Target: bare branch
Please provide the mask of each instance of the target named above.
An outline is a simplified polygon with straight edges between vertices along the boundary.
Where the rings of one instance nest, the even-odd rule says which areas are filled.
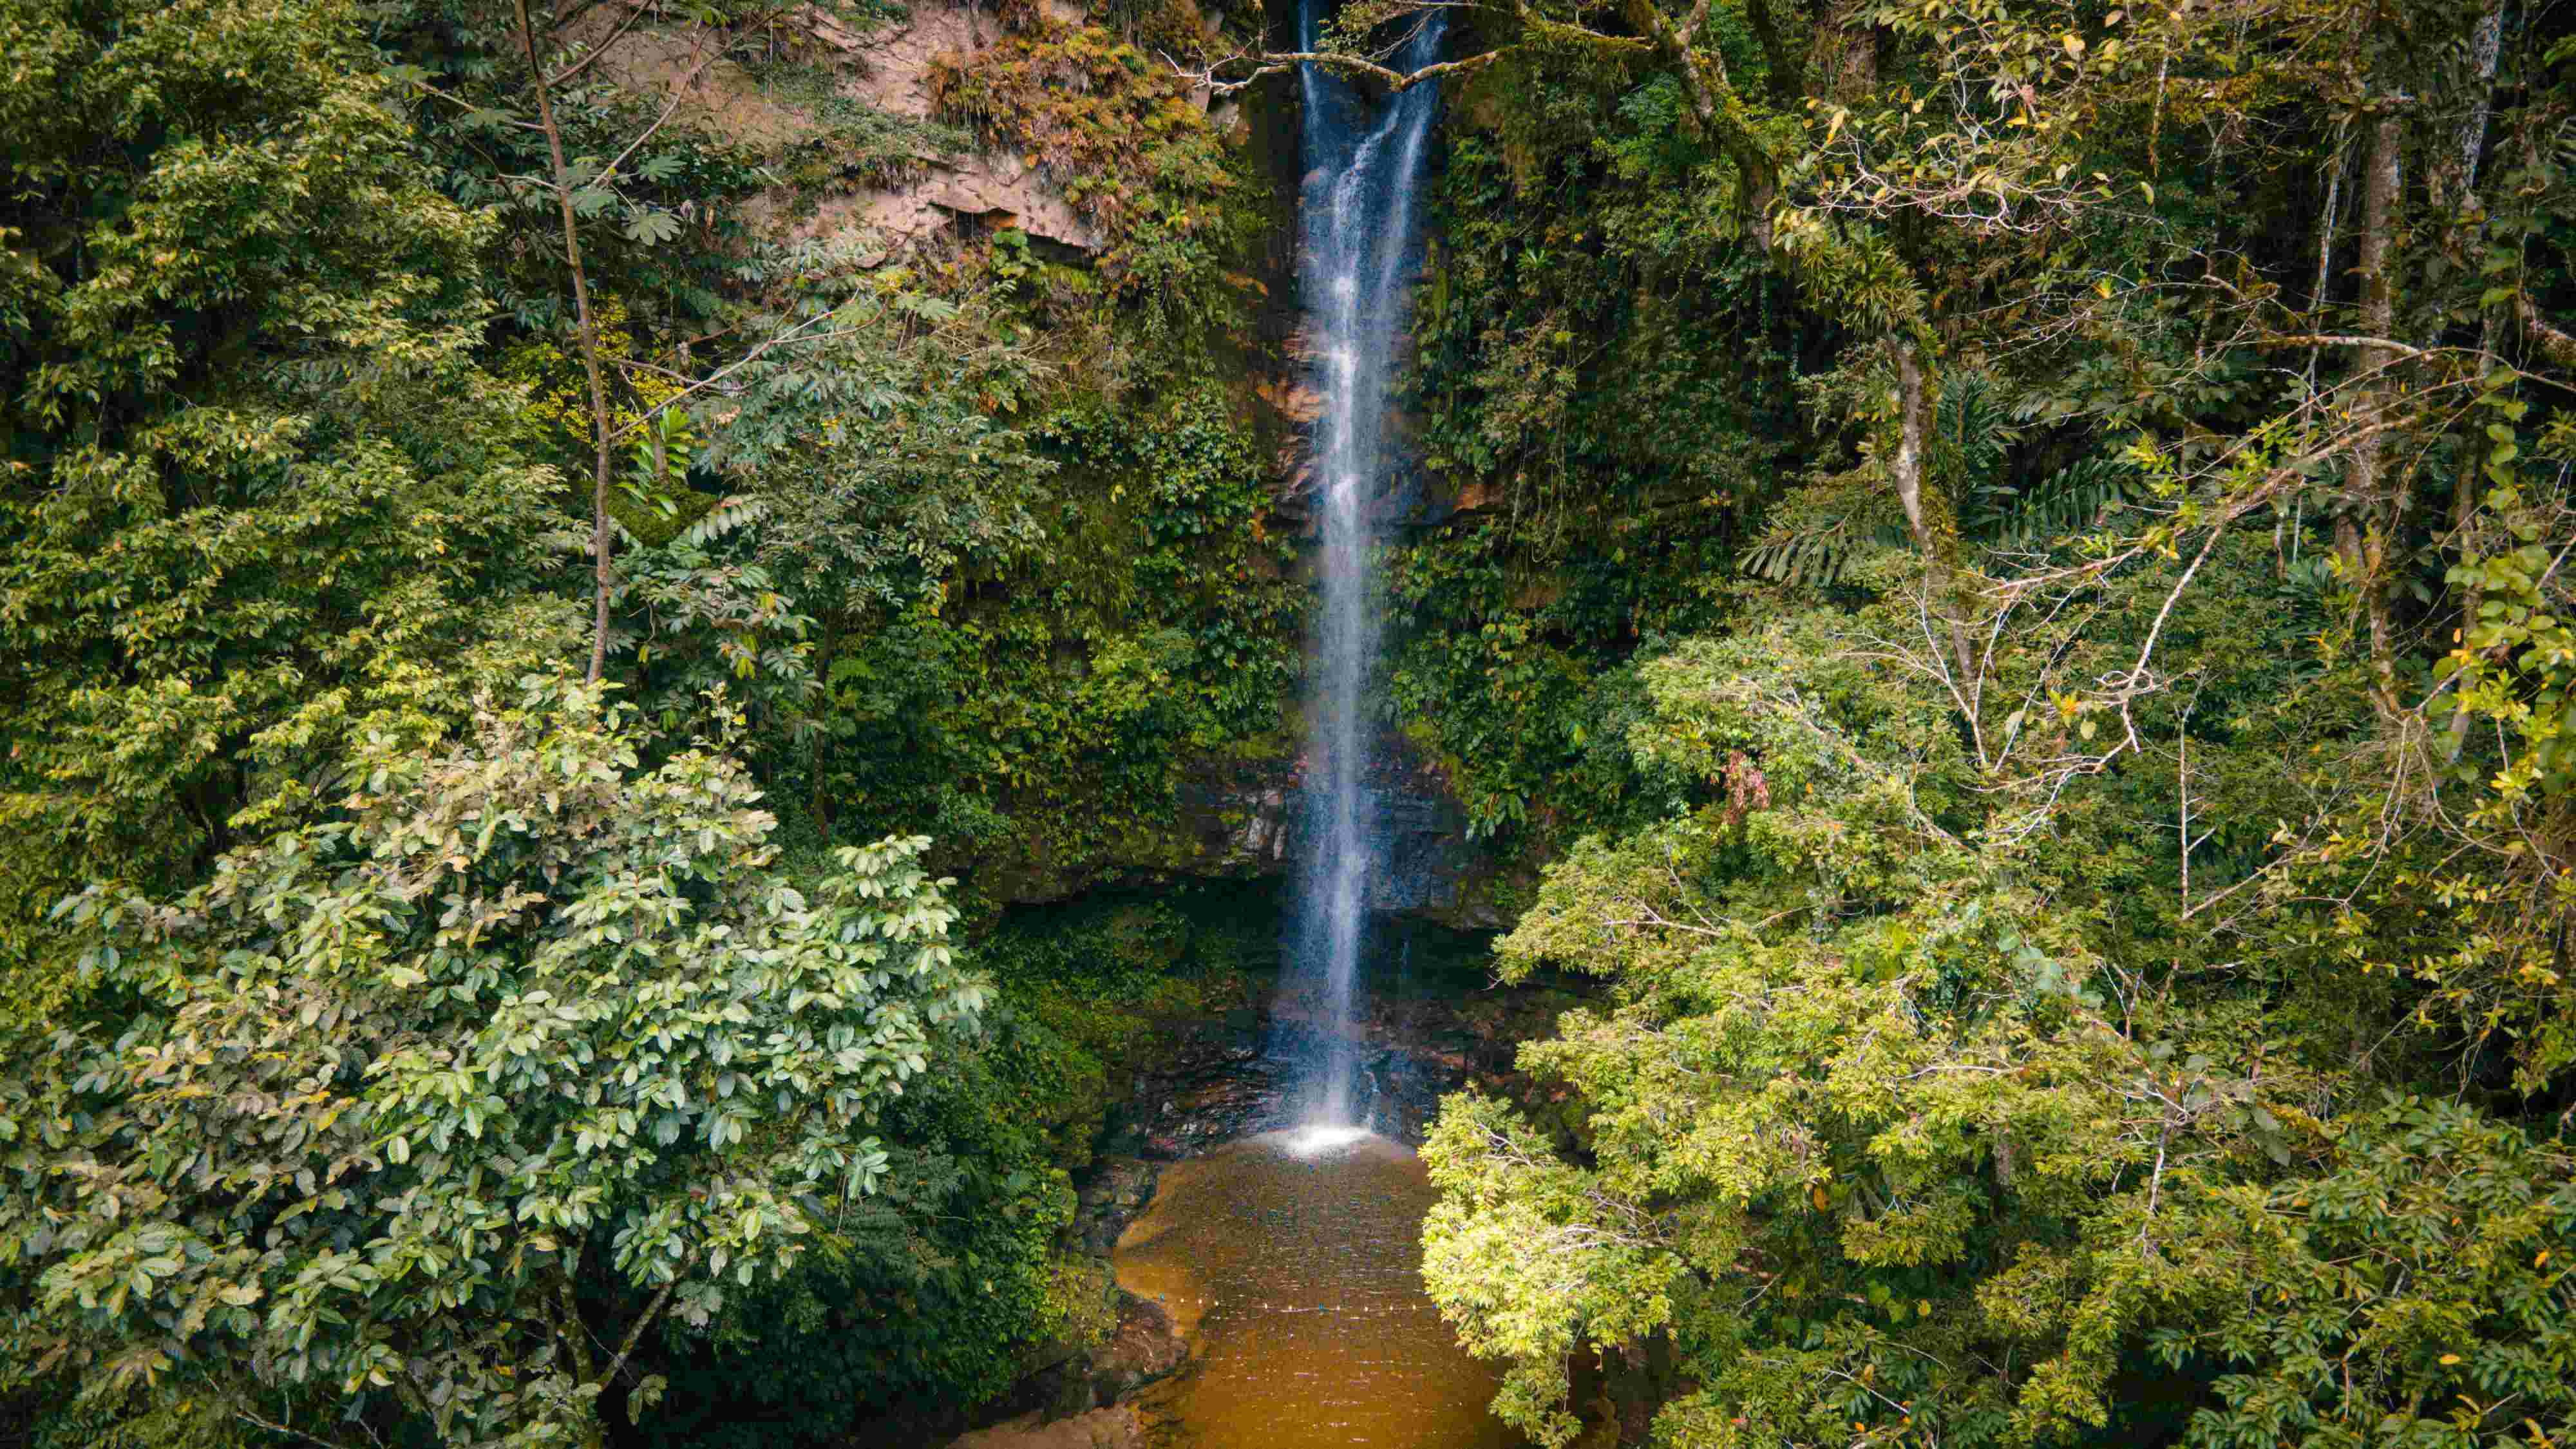
[[[647,12],[649,7],[637,4],[607,37],[594,47],[588,55],[547,79],[544,83],[549,87],[560,86],[573,80],[607,54],[615,45]],[[555,33],[560,34],[560,24],[555,27]]]
[[[633,421],[607,434],[612,443],[649,424],[662,413],[698,392],[716,385],[772,350],[793,342],[810,342],[867,331],[865,327],[844,327],[817,334],[806,330],[831,319],[837,314],[824,313],[756,345],[743,356],[642,411]],[[675,380],[684,380],[683,375],[649,364],[620,360],[617,365],[651,372]]]

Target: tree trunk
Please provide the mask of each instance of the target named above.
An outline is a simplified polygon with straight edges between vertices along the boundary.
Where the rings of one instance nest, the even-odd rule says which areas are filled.
[[[2467,215],[2475,207],[2478,170],[2492,108],[2494,81],[2499,62],[2505,0],[2489,0],[2471,36],[2472,77],[2470,107],[2456,131],[2452,151],[2444,162],[2451,175],[2438,200],[2454,213],[2447,229],[2450,240],[2447,249],[2454,259],[2467,264],[2470,238]],[[2453,545],[2460,559],[2467,558],[2479,494],[2479,471],[2474,467],[2459,468],[2452,508]],[[2498,325],[2496,311],[2490,308],[2480,331],[2479,377],[2482,385],[2492,369]],[[2459,641],[2465,650],[2468,633],[2475,627],[2482,601],[2479,590],[2472,585],[2464,599]]]
[[[1946,627],[1958,672],[1956,686],[1963,700],[1971,693],[1975,674],[1973,655],[1961,617],[1961,605],[1954,566],[1955,530],[1945,508],[1934,518],[1934,502],[1925,497],[1924,470],[1928,424],[1925,380],[1915,342],[1902,336],[1893,343],[1899,388],[1899,434],[1892,472],[1912,538],[1925,564],[1931,601]]]
[[[2385,446],[2378,424],[2389,400],[2387,373],[2398,355],[2388,346],[2364,345],[2358,352],[2360,399],[2353,413],[2364,434],[2355,444],[2348,466],[2347,509],[2337,528],[2337,546],[2361,596],[2368,617],[2374,698],[2383,713],[2394,715],[2396,704],[2393,644],[2384,571],[2386,540],[2402,521],[2392,515],[2385,475]],[[2402,125],[2394,113],[2376,119],[2362,188],[2357,267],[2360,285],[2360,331],[2371,339],[2389,339],[2394,327],[2393,287],[2389,262],[2401,176]]]
[[[1817,21],[1804,74],[1814,94],[1846,103],[1862,100],[1877,83],[1878,37],[1871,10],[1855,0],[1835,0]]]
[[[1699,0],[1689,18],[1677,26],[1649,0],[1628,0],[1628,19],[1647,33],[1679,73],[1694,118],[1704,135],[1736,164],[1739,175],[1739,204],[1747,234],[1760,252],[1770,253],[1772,240],[1771,210],[1778,197],[1779,162],[1752,128],[1721,55],[1713,52],[1704,60],[1694,46],[1697,30],[1708,14],[1708,0]]]
[[[2469,82],[2469,107],[2456,128],[2451,149],[2436,161],[2432,181],[2437,205],[2450,209],[2471,203],[2492,108],[2494,82],[2499,62],[2504,14],[2504,0],[2488,0],[2470,36],[2471,78]]]
[[[548,143],[552,177],[575,300],[579,344],[587,378],[594,446],[594,484],[592,500],[592,549],[594,568],[594,630],[586,679],[596,685],[604,671],[611,582],[611,546],[607,505],[610,484],[612,424],[572,198],[571,176],[551,101],[551,87],[537,43],[526,0],[515,0],[515,13],[539,113],[540,127]]]
[[[1776,104],[1788,106],[1802,99],[1806,92],[1805,62],[1795,46],[1793,38],[1786,35],[1773,8],[1780,0],[1748,0],[1744,12],[1762,49],[1767,65],[1766,88]]]

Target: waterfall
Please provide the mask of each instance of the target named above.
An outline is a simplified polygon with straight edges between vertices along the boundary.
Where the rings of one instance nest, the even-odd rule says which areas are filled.
[[[1313,441],[1312,469],[1318,501],[1322,601],[1314,646],[1304,790],[1307,814],[1293,956],[1308,985],[1321,987],[1323,1047],[1315,1067],[1321,1090],[1310,1114],[1320,1124],[1355,1125],[1352,1090],[1358,1064],[1353,1036],[1363,921],[1382,833],[1369,775],[1372,754],[1369,700],[1379,655],[1380,627],[1371,585],[1374,515],[1394,471],[1386,427],[1406,286],[1417,254],[1418,190],[1437,104],[1436,83],[1420,84],[1374,101],[1331,72],[1311,64],[1302,67],[1304,185],[1300,209],[1300,279],[1314,386],[1322,399]],[[1445,12],[1435,9],[1419,19],[1398,52],[1397,68],[1410,72],[1436,59]],[[1324,0],[1299,0],[1299,48],[1320,49]]]

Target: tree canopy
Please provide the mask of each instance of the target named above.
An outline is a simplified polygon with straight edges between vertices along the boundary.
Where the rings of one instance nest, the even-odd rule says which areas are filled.
[[[56,1029],[46,1076],[8,1088],[9,1254],[46,1264],[14,1349],[39,1370],[68,1360],[101,1396],[169,1378],[258,1424],[270,1420],[259,1386],[346,1399],[357,1418],[376,1394],[458,1443],[585,1440],[590,1407],[663,1312],[704,1327],[733,1290],[793,1266],[807,1238],[879,1188],[888,1153],[868,1130],[908,1081],[974,1031],[987,994],[944,943],[955,912],[919,864],[921,838],[847,848],[808,893],[773,875],[775,824],[739,763],[697,750],[641,771],[632,729],[592,695],[532,681],[514,706],[482,714],[471,738],[428,753],[379,737],[350,762],[354,790],[328,817],[224,856],[207,883],[167,902],[96,886],[63,904],[97,989],[136,1003],[107,1030]]]
[[[1493,923],[1506,987],[1562,971],[1592,995],[1442,1111],[1423,1280],[1466,1346],[1505,1365],[1500,1414],[1543,1444],[2557,1444],[2576,1434],[2576,973],[2576,523],[2576,43],[2542,0],[1361,0],[1295,55],[1256,6],[648,6],[617,0],[0,0],[0,1441],[17,1444],[840,1444],[868,1417],[983,1404],[1110,1315],[1074,1190],[1107,1115],[1184,1016],[1257,999],[1269,917],[1231,896],[1196,915],[1190,873],[1273,869],[1263,831],[1299,786],[1310,413],[1292,253],[1294,66],[1444,91],[1383,487],[1384,758],[1464,818],[1457,916]],[[1436,7],[1450,48],[1417,78],[1384,63]]]

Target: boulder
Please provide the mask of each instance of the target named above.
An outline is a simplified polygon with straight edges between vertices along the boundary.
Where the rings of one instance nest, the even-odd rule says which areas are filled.
[[[1109,1342],[1092,1355],[1090,1383],[1096,1403],[1114,1403],[1142,1387],[1175,1373],[1187,1359],[1188,1349],[1168,1311],[1161,1304],[1121,1290],[1118,1322]]]

